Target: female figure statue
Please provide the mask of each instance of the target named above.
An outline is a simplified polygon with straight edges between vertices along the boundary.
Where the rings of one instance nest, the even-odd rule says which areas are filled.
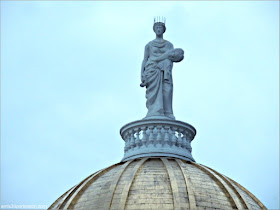
[[[141,79],[142,83],[139,85],[142,87],[146,86],[146,105],[148,112],[144,119],[171,119],[176,120],[173,114],[172,103],[173,89],[172,72],[173,62],[179,62],[183,59],[184,55],[184,51],[181,49],[174,49],[173,45],[168,41],[163,39],[163,34],[166,30],[165,23],[161,22],[154,22],[153,29],[156,35],[156,39],[150,42],[145,46],[144,59],[142,63],[141,72]]]

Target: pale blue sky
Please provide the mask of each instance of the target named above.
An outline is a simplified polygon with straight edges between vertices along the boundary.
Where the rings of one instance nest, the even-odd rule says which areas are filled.
[[[95,171],[122,160],[124,144],[119,134],[119,129],[126,123],[143,118],[146,114],[145,99],[145,90],[140,87],[140,70],[145,44],[155,38],[152,29],[153,17],[157,15],[165,16],[167,29],[164,38],[172,42],[175,47],[184,48],[186,57],[182,62],[174,65],[173,75],[174,83],[174,93],[173,106],[176,119],[190,123],[197,129],[197,135],[192,144],[194,157],[198,163],[204,164],[233,179],[245,187],[264,203],[270,209],[279,209],[279,1],[242,1],[128,2],[65,1],[61,2],[48,1],[14,2],[1,1],[1,204],[36,204],[49,205],[67,190]]]

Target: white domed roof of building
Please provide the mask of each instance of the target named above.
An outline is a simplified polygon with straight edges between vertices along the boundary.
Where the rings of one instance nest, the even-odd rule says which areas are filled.
[[[149,158],[145,157],[118,163],[95,173],[91,175],[65,193],[52,204],[49,209],[114,209],[116,210],[125,209],[198,209],[266,209],[264,205],[253,195],[238,183],[212,169],[197,163],[176,158],[158,157]]]

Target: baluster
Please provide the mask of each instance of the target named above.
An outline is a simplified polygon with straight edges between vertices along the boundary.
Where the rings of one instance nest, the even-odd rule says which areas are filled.
[[[130,130],[129,132],[131,137],[129,138],[131,138],[130,143],[130,149],[133,149],[135,146],[135,139],[133,130]]]
[[[128,152],[131,148],[131,141],[130,134],[128,131],[126,135],[127,137],[127,150]]]
[[[127,131],[124,135],[125,145],[124,150],[125,152],[128,151],[129,147],[129,141],[128,134]]]
[[[188,139],[187,142],[186,148],[191,154],[192,150],[191,145],[190,146],[190,141]]]
[[[140,141],[139,136],[140,128],[135,128],[134,131],[136,132],[136,136],[135,143],[136,147],[138,147],[139,149],[140,145]]]
[[[154,126],[150,126],[148,127],[149,129],[149,134],[148,147],[151,145],[153,145],[153,141],[154,139],[153,134],[153,130]]]
[[[161,126],[156,126],[156,134],[157,132],[156,143],[157,141],[156,147],[162,147],[161,142]]]
[[[182,145],[182,146],[185,150],[187,146],[187,131],[183,131],[182,135],[183,134],[182,142],[183,140]]]
[[[192,152],[191,141],[191,135],[192,134],[188,133],[187,138],[187,145],[186,149],[191,153]]]
[[[165,126],[164,129],[165,134],[164,135],[164,146],[167,146],[169,142],[169,134],[168,134],[170,127],[169,126]]]
[[[175,134],[175,133],[177,129],[176,127],[173,127],[171,128],[172,132],[172,140],[171,138],[172,147],[176,147],[176,144],[177,138]]]
[[[181,128],[179,128],[178,131],[178,147],[182,147],[183,140],[182,139],[182,133],[183,129]]]
[[[142,146],[145,147],[146,146],[147,138],[147,132],[146,134],[147,130],[147,127],[141,127],[142,131],[143,131],[142,142]]]
[[[191,144],[190,145],[191,140],[190,142],[190,137],[189,133],[185,136],[187,136],[187,144],[186,148],[190,153],[192,151]]]

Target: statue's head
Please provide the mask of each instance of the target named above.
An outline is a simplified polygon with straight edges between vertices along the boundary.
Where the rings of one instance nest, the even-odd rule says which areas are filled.
[[[161,17],[156,17],[158,18],[154,18],[154,22],[153,29],[156,34],[159,35],[163,34],[166,30],[165,23],[165,18]]]
[[[165,24],[160,22],[156,22],[155,24],[154,22],[153,28],[154,32],[158,35],[159,35],[163,34],[166,30]]]

